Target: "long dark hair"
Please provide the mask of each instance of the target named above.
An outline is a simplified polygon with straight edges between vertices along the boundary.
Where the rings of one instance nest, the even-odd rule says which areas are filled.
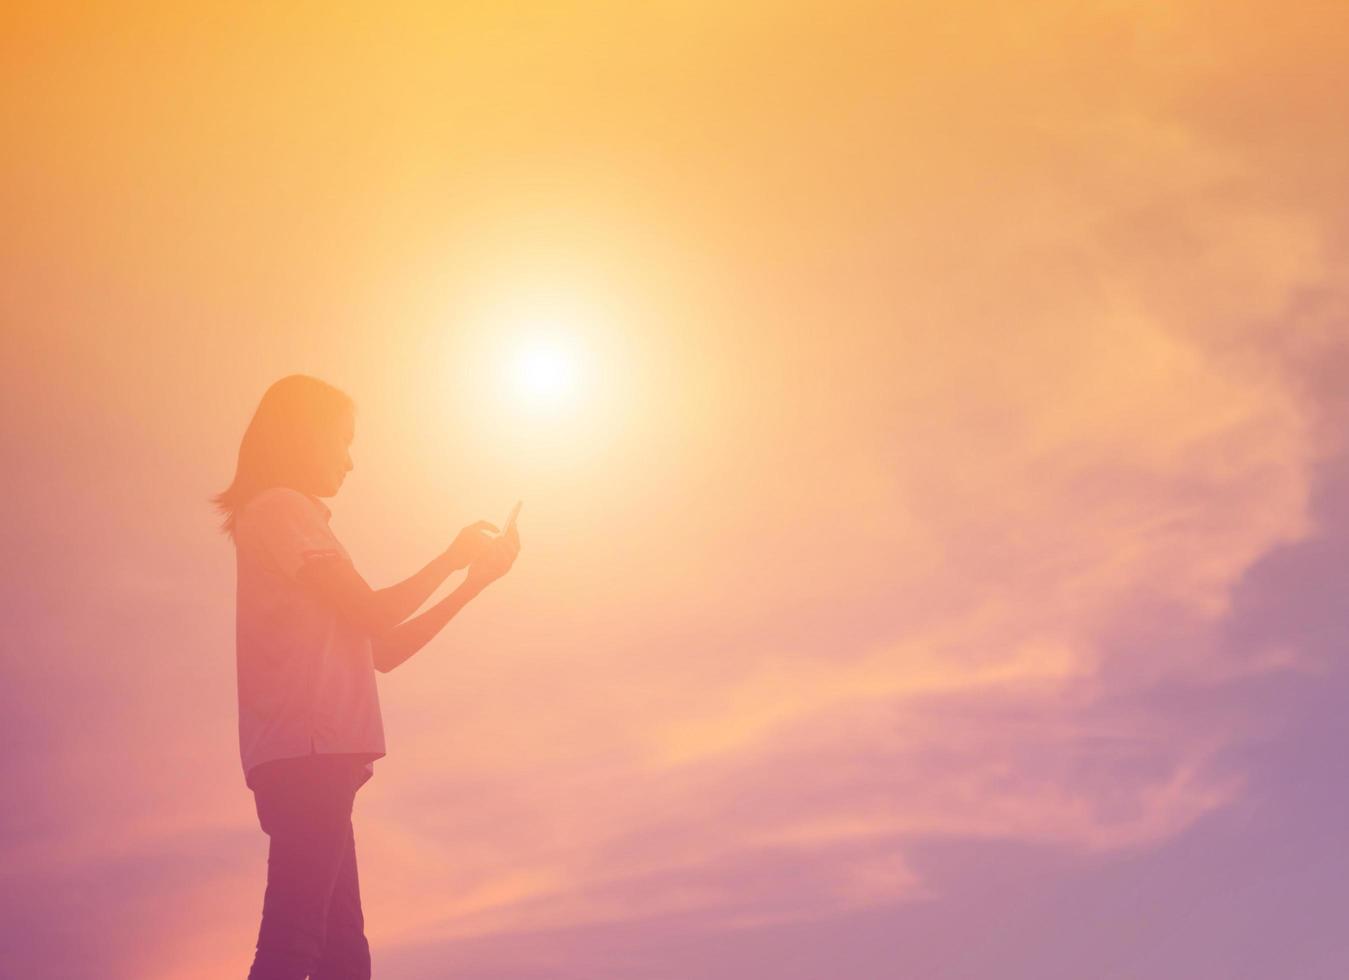
[[[236,514],[259,492],[274,486],[284,485],[299,488],[304,485],[314,443],[339,423],[346,412],[355,412],[355,403],[349,395],[324,381],[304,374],[292,374],[274,382],[265,392],[242,438],[234,478],[229,487],[208,499],[225,516],[220,529],[234,541]]]

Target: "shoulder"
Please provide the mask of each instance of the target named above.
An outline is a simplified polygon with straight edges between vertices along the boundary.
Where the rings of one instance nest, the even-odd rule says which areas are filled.
[[[258,491],[240,510],[236,520],[240,526],[316,515],[316,508],[312,500],[300,491],[284,486],[277,486]]]

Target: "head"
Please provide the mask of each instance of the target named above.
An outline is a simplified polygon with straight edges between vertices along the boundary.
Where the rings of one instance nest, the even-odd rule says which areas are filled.
[[[354,437],[355,403],[346,393],[316,378],[296,373],[278,380],[266,390],[246,430],[241,443],[234,480],[228,488],[210,499],[225,516],[222,529],[233,537],[236,513],[258,492],[276,486],[288,486],[319,498],[335,496],[353,465],[349,448]]]

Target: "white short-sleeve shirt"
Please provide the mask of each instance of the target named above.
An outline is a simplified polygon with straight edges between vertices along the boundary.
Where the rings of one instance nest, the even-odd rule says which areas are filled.
[[[350,557],[329,527],[330,509],[317,498],[288,487],[277,486],[257,493],[236,515],[235,536],[237,567],[236,638],[240,751],[246,784],[252,768],[266,761],[318,753],[349,754],[366,758],[364,782],[373,775],[373,761],[386,754],[370,637],[295,581],[296,571],[311,557],[336,555],[348,561]]]

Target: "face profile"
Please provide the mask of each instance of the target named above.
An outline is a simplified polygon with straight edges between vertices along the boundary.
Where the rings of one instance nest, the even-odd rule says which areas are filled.
[[[310,486],[301,488],[317,497],[331,497],[335,495],[354,466],[350,453],[350,446],[354,438],[354,411],[348,410],[343,412],[336,425],[332,427],[314,444],[311,459]]]

